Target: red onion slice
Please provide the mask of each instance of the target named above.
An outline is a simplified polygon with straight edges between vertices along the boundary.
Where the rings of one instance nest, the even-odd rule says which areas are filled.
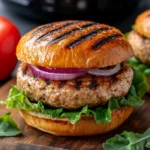
[[[86,73],[87,73],[97,76],[108,76],[112,75],[116,73],[121,69],[121,65],[119,64],[117,64],[114,68],[108,69],[104,70],[106,69],[88,69],[72,68],[74,69],[70,68],[50,68],[38,67],[31,65],[30,66],[31,70],[33,73],[34,74],[38,76],[46,79],[55,80],[70,80],[83,75]]]
[[[59,74],[57,69],[56,68],[57,72],[57,73],[55,72],[50,72],[44,71],[42,68],[42,70],[35,66],[31,65],[30,66],[31,70],[33,73],[34,74],[38,76],[46,79],[55,80],[70,80],[83,75],[87,72],[85,72],[81,71],[83,72],[69,73],[60,73]]]
[[[70,73],[68,74],[73,73],[77,73],[86,72],[90,69],[82,68],[84,69],[76,68],[48,68],[42,67],[38,67],[39,69],[50,73]]]
[[[97,76],[108,76],[112,75],[116,73],[121,69],[121,65],[119,64],[118,64],[113,68],[105,70],[103,69],[91,69],[87,72],[90,74]]]

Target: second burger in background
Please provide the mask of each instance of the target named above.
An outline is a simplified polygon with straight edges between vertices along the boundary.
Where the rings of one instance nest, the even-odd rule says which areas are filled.
[[[140,71],[146,76],[147,82],[149,86],[148,92],[150,93],[150,10],[148,10],[144,12],[137,17],[135,23],[133,30],[128,34],[128,40],[130,43],[132,45],[135,57],[132,58],[128,61],[132,68],[138,69]]]
[[[141,98],[146,90],[146,86],[145,79],[140,72],[134,73],[130,66],[125,63],[125,61],[133,56],[132,47],[121,32],[116,28],[103,24],[87,21],[70,20],[68,21],[56,22],[38,27],[24,35],[20,41],[17,48],[17,58],[22,61],[17,73],[17,86],[12,87],[5,103],[7,107],[21,110],[21,113],[27,124],[46,132],[56,135],[67,136],[83,136],[101,134],[108,132],[116,128],[124,122],[129,117],[133,110],[133,106],[141,106],[144,102]]]

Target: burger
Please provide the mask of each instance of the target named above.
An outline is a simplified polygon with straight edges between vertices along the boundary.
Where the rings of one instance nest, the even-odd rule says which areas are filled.
[[[121,32],[117,29],[108,25],[89,21],[69,20],[67,21],[55,22],[37,27],[23,36],[18,44],[16,52],[17,58],[22,62],[19,67],[17,73],[17,84],[11,88],[5,103],[8,108],[19,109],[22,116],[27,124],[40,130],[59,136],[86,136],[106,133],[116,128],[124,122],[131,114],[134,106],[141,106],[144,102],[141,98],[145,92],[145,80],[140,72],[135,73],[125,61],[133,56],[132,47]]]
[[[135,57],[129,60],[129,64],[134,68],[139,70],[140,71],[146,76],[147,82],[149,86],[148,91],[150,94],[150,10],[147,10],[141,14],[136,18],[134,27],[132,31],[128,34],[128,40],[132,46]]]

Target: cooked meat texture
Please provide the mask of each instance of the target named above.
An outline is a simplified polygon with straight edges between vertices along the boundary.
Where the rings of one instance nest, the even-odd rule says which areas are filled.
[[[133,30],[133,31],[130,32],[128,38],[129,41],[133,48],[134,54],[140,61],[146,64],[150,64],[150,39],[141,35],[137,32]]]
[[[36,101],[34,102],[40,101],[43,103],[53,107],[62,107],[68,109],[76,109],[81,107],[85,105],[87,105],[90,107],[106,104],[110,98],[115,97],[113,98],[118,98],[127,94],[130,88],[133,76],[133,72],[132,70],[127,64],[123,63],[122,66],[121,70],[116,74],[112,76],[98,77],[87,74],[81,77],[72,80],[62,81],[54,81],[45,79],[38,77],[32,73],[28,64],[22,63],[19,68],[18,70],[17,77],[17,85],[20,90],[24,90],[31,101]]]

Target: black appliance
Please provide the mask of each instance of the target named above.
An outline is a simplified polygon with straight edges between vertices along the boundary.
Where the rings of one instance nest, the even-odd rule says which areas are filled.
[[[122,18],[132,11],[138,3],[139,0],[3,0],[4,4],[11,10],[27,16],[30,17],[42,20],[44,20],[47,22],[49,22],[53,20],[72,19],[86,19],[98,21],[101,20],[114,20],[114,19],[118,20]]]

